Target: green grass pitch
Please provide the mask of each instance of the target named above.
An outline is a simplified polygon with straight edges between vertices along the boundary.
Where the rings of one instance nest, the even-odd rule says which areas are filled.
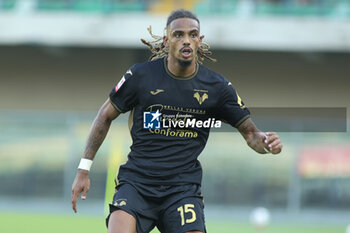
[[[23,214],[15,213],[0,213],[0,233],[16,233],[20,232],[33,233],[75,233],[79,232],[84,233],[98,233],[107,232],[104,223],[104,219],[101,217],[89,217],[70,214],[66,216],[47,214],[31,214],[27,213]],[[345,226],[328,226],[324,224],[320,226],[310,225],[289,225],[273,224],[265,230],[259,233],[345,233]],[[207,220],[207,229],[208,233],[258,233],[247,223],[235,223],[227,221],[223,221],[217,220],[215,221]],[[158,233],[158,230],[153,230],[152,233]]]

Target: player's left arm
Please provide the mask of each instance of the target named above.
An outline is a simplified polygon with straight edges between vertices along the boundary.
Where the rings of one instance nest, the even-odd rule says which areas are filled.
[[[244,121],[244,122],[240,124],[237,128],[242,135],[246,141],[249,147],[250,147],[257,152],[261,154],[265,154],[270,152],[273,154],[277,154],[281,152],[283,146],[279,136],[274,132],[261,132],[255,125],[253,121],[249,118]]]

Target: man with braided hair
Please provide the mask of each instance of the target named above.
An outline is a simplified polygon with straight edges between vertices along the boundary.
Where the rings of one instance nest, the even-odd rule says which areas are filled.
[[[153,53],[151,61],[135,65],[130,68],[111,92],[109,98],[100,109],[91,129],[85,150],[72,187],[72,208],[76,213],[76,201],[81,192],[84,200],[90,187],[89,170],[96,153],[103,141],[113,120],[121,113],[131,111],[129,120],[133,123],[130,128],[133,141],[127,162],[119,168],[116,190],[110,209],[110,214],[106,221],[109,233],[148,233],[156,226],[162,233],[206,233],[201,190],[202,168],[197,158],[205,146],[211,128],[196,123],[206,122],[211,119],[220,119],[237,128],[252,149],[261,154],[269,153],[276,154],[281,153],[282,145],[277,134],[272,132],[264,133],[258,130],[249,117],[249,111],[237,94],[232,84],[223,77],[199,64],[205,58],[211,59],[208,45],[204,44],[200,35],[200,24],[198,18],[191,12],[184,10],[178,10],[171,13],[167,20],[166,35],[162,38],[153,35],[154,42],[142,41],[148,45]]]

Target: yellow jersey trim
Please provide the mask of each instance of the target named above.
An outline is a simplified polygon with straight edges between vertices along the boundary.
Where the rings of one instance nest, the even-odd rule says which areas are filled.
[[[163,62],[164,60],[163,64],[164,62],[164,68],[169,76],[175,79],[180,80],[189,80],[193,78],[197,75],[199,68],[199,66],[197,62],[196,63],[196,67],[195,72],[191,75],[187,77],[176,76],[170,72],[167,66],[167,57],[164,57]]]
[[[240,125],[246,120],[251,117],[249,116],[251,115],[247,115],[243,117],[235,124],[235,126],[233,127],[238,128],[239,126]]]
[[[112,101],[109,97],[110,104],[111,103],[116,110],[121,113],[125,113]]]

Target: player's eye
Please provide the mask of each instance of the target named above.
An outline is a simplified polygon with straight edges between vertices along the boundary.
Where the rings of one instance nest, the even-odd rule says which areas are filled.
[[[181,32],[177,32],[174,34],[175,38],[180,38],[182,34]]]
[[[196,38],[197,37],[197,33],[192,33],[191,36],[192,38]]]

